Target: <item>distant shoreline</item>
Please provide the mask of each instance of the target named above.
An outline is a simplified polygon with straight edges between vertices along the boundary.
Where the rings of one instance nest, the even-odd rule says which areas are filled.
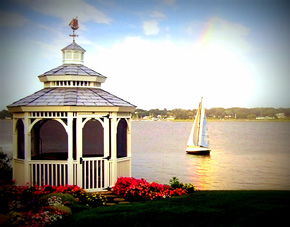
[[[251,120],[247,119],[215,119],[207,118],[207,121],[210,122],[290,122],[290,119],[263,119],[259,120],[255,119]],[[192,121],[193,123],[193,119],[177,119],[173,121],[183,121],[188,122]]]
[[[207,118],[207,121],[210,122],[290,122],[290,119],[260,119],[262,120],[255,119],[251,120],[247,119],[217,119]],[[163,121],[174,122],[192,122],[195,120],[193,119],[184,119],[166,120],[156,120],[158,121],[150,120],[139,120],[133,119],[133,121],[139,122],[137,121],[148,122],[156,122],[160,121],[165,122]]]
[[[290,122],[290,119],[260,119],[262,120],[255,119],[251,120],[247,119],[217,119],[207,118],[207,121],[210,122]],[[174,120],[159,120],[161,121],[178,122],[192,122],[195,120],[193,119],[176,119]],[[145,121],[152,122],[152,120],[139,120],[133,119],[133,121],[140,121],[147,122]],[[0,119],[0,121],[11,121],[14,119]]]

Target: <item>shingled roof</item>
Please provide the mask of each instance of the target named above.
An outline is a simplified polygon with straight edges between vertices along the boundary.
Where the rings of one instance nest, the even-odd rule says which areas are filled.
[[[46,72],[39,76],[48,76],[52,75],[56,76],[61,75],[66,75],[85,76],[96,76],[106,78],[106,77],[95,71],[83,65],[71,64],[64,64],[62,65],[57,67]]]
[[[94,106],[117,107],[136,107],[128,102],[101,89],[97,88],[78,88],[80,87],[72,88],[62,88],[59,87],[55,88],[45,88],[10,105],[8,107],[33,106]]]
[[[84,52],[87,51],[80,46],[74,41],[72,42],[74,43],[69,44],[69,45],[62,49],[62,51],[65,50],[80,50]]]

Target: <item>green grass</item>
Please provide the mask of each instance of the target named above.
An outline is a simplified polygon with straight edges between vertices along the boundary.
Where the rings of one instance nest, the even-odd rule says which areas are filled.
[[[156,226],[227,226],[261,226],[267,224],[267,226],[279,226],[288,222],[290,207],[290,191],[198,191],[190,195],[155,201],[138,202],[127,204],[101,207],[80,212],[65,218],[62,221],[55,223],[55,226],[80,226],[84,224],[96,226]]]

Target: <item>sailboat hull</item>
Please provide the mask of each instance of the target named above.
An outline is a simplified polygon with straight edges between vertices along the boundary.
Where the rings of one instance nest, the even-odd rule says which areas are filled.
[[[210,148],[197,146],[188,146],[186,150],[186,151],[188,154],[203,155],[209,155],[211,150]]]

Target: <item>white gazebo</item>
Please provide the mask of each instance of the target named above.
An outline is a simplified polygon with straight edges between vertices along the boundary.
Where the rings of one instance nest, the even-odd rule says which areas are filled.
[[[130,103],[109,93],[101,88],[101,84],[105,82],[106,77],[83,65],[85,50],[74,41],[62,50],[63,54],[63,65],[48,71],[39,76],[39,80],[45,84],[43,89],[8,106],[8,110],[13,113],[13,127],[14,131],[13,140],[14,145],[13,162],[13,177],[18,185],[24,185],[28,182],[32,185],[67,185],[77,185],[89,191],[97,191],[104,190],[114,185],[118,177],[125,176],[131,176],[131,113],[137,108]]]

